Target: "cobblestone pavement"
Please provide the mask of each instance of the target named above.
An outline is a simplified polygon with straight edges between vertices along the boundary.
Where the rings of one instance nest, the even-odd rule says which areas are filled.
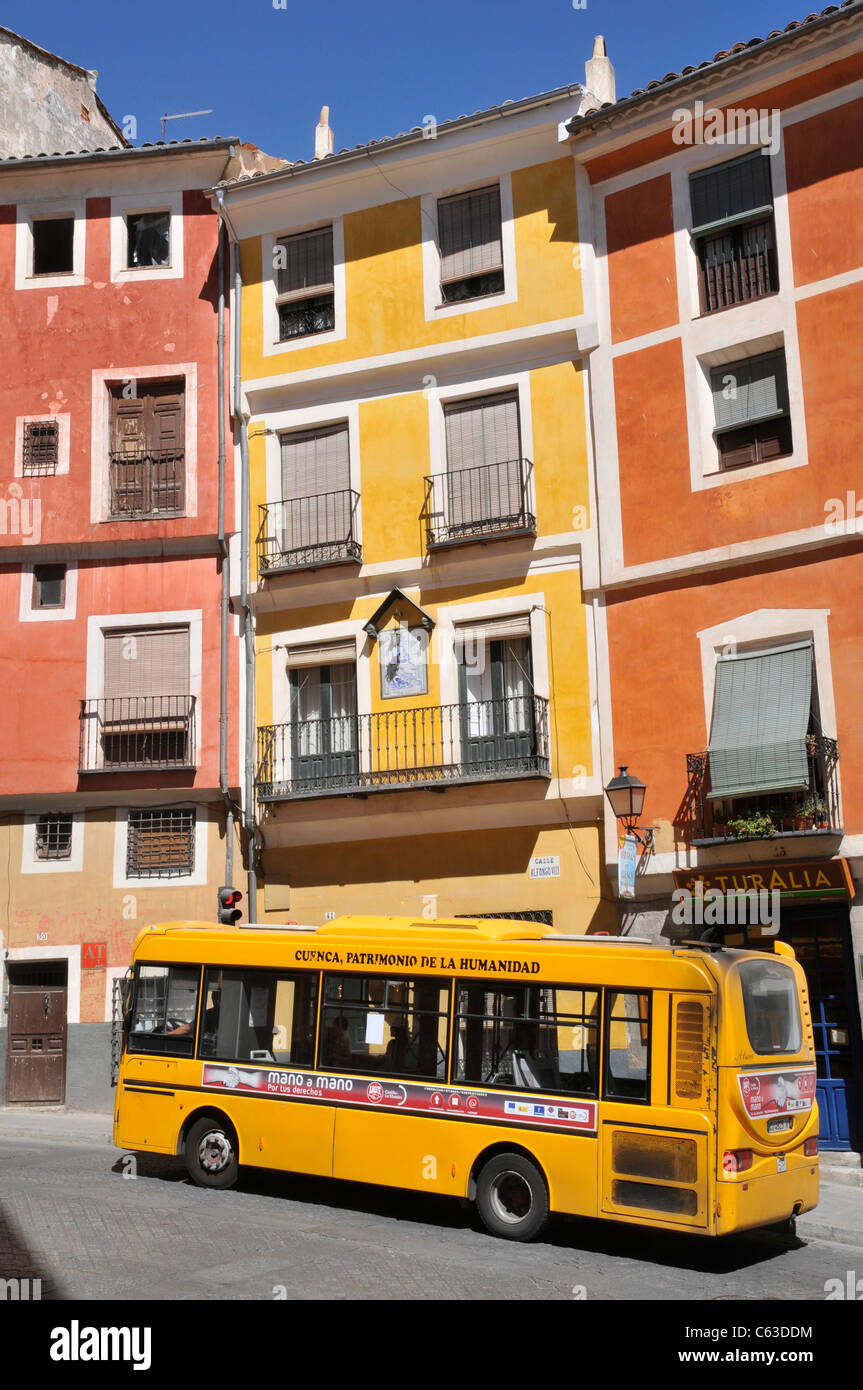
[[[82,1143],[38,1143],[4,1136],[0,1140],[0,1278],[41,1278],[43,1299],[125,1300],[266,1299],[393,1300],[397,1299],[520,1300],[824,1300],[826,1280],[845,1277],[855,1258],[863,1273],[863,1251],[820,1240],[804,1241],[767,1232],[716,1243],[601,1223],[558,1219],[540,1244],[520,1245],[492,1239],[477,1226],[472,1212],[449,1200],[287,1175],[245,1172],[240,1189],[224,1193],[199,1189],[188,1182],[180,1160],[139,1156],[135,1179],[123,1176],[130,1164],[114,1149]]]

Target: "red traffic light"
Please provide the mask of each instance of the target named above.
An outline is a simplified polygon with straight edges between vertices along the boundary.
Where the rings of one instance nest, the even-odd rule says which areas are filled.
[[[241,900],[243,895],[240,891],[225,885],[218,890],[218,920],[220,924],[234,925],[242,914],[237,905]]]

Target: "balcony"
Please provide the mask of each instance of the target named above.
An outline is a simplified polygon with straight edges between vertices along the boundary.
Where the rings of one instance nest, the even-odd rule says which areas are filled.
[[[836,740],[822,736],[807,735],[808,786],[792,792],[770,792],[712,802],[707,795],[711,789],[708,752],[687,755],[688,784],[684,812],[688,843],[695,847],[804,835],[841,835],[838,789],[838,748]]]
[[[185,769],[195,767],[195,696],[165,696],[116,697],[81,701],[79,741],[79,773]]]
[[[298,725],[279,724],[258,728],[257,794],[260,802],[338,795],[364,795],[377,791],[428,788],[439,791],[460,784],[550,776],[548,716],[548,700],[532,695],[463,704],[420,707],[356,716],[344,715],[325,720],[310,720]]]
[[[157,451],[153,452],[112,452],[110,458],[110,520],[141,519],[183,515],[185,503],[185,471],[184,452]]]
[[[778,290],[778,277],[772,216],[766,219],[725,230],[718,230],[713,236],[700,238],[701,286],[701,313],[710,313],[771,294]]]
[[[357,516],[359,494],[349,489],[308,497],[275,502],[259,506],[259,526],[256,543],[259,574],[263,575],[353,561],[359,564],[363,556],[357,535]]]
[[[487,464],[425,477],[426,492],[422,518],[425,522],[427,550],[510,534],[530,535],[536,533],[536,518],[531,510],[530,485],[532,466],[530,460],[521,458],[501,463]]]

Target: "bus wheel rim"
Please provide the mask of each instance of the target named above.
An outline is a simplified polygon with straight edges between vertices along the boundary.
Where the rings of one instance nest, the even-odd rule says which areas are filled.
[[[203,1137],[198,1147],[198,1157],[201,1168],[208,1173],[213,1174],[221,1172],[231,1162],[232,1152],[231,1145],[225,1134],[219,1131],[212,1131]]]
[[[529,1215],[533,1207],[533,1195],[530,1185],[522,1175],[511,1170],[507,1170],[496,1177],[491,1187],[490,1198],[493,1211],[502,1222],[513,1225],[523,1222]]]

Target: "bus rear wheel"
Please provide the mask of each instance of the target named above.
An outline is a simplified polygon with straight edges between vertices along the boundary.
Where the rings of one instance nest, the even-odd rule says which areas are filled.
[[[477,1180],[476,1205],[482,1222],[492,1234],[511,1240],[527,1241],[536,1237],[546,1225],[549,1214],[548,1192],[544,1178],[538,1167],[523,1155],[516,1153],[503,1153],[491,1158],[482,1169]]]
[[[184,1160],[188,1174],[196,1184],[208,1188],[227,1189],[235,1186],[240,1175],[235,1136],[225,1122],[215,1117],[203,1117],[189,1129],[184,1146]]]

